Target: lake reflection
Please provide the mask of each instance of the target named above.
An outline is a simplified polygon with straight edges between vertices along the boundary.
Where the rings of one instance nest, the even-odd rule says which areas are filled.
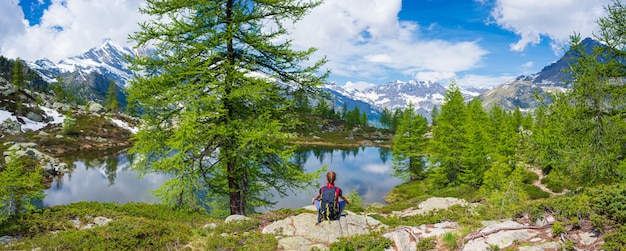
[[[365,203],[384,203],[383,198],[392,188],[402,183],[400,179],[391,176],[391,154],[389,149],[374,147],[364,147],[348,149],[331,149],[315,147],[307,149],[301,152],[299,156],[302,161],[307,172],[312,172],[320,168],[324,165],[328,165],[328,171],[333,171],[337,173],[337,178],[336,185],[342,189],[344,196],[356,191],[363,199]],[[276,197],[277,205],[267,209],[291,208],[297,208],[309,205],[312,198],[317,194],[320,187],[326,184],[326,179],[323,173],[318,181],[318,185],[301,192],[293,192],[285,198]]]
[[[88,201],[109,202],[117,202],[121,203],[130,202],[158,202],[158,199],[152,197],[150,191],[156,189],[164,182],[170,178],[163,174],[149,174],[140,179],[136,172],[130,170],[129,164],[130,162],[125,153],[115,153],[108,156],[96,158],[84,158],[80,157],[71,159],[73,167],[71,173],[66,173],[61,177],[53,181],[50,188],[45,191],[46,196],[43,200],[43,206],[65,205],[74,202]]]
[[[60,205],[83,201],[114,202],[122,203],[129,202],[159,202],[149,193],[170,178],[166,174],[149,174],[140,179],[136,172],[129,170],[130,161],[124,152],[100,154],[96,157],[75,157],[64,162],[73,164],[72,171],[53,181],[50,188],[45,191],[46,195],[43,201],[43,206],[49,206]],[[302,164],[307,172],[312,172],[320,168],[324,165],[328,165],[328,171],[335,171],[337,175],[336,185],[342,188],[344,195],[348,195],[352,191],[356,191],[363,198],[365,203],[384,203],[383,198],[390,189],[402,183],[400,179],[391,176],[391,164],[390,153],[388,149],[373,147],[363,147],[342,150],[314,147],[300,150],[295,159]],[[263,211],[284,208],[297,208],[309,205],[312,197],[316,195],[320,186],[326,184],[325,177],[320,177],[318,184],[303,191],[288,191],[288,196],[282,198],[277,196],[271,199],[278,203],[270,208],[263,208],[258,211]]]

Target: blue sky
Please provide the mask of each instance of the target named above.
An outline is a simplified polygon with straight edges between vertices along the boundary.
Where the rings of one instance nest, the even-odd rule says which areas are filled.
[[[577,32],[585,38],[597,30],[596,20],[604,14],[603,8],[611,0],[368,0],[327,0],[297,24],[288,24],[295,48],[318,47],[313,59],[326,55],[330,62],[326,66],[332,71],[329,81],[356,88],[360,88],[397,80],[417,80],[447,82],[452,79],[462,86],[491,87],[521,75],[535,73],[560,57],[569,36]],[[122,45],[133,46],[126,36],[138,29],[137,23],[151,18],[138,13],[139,7],[145,4],[145,0],[1,0],[0,5],[0,54],[12,58],[18,57],[28,60],[48,58],[54,61],[77,54],[100,45],[105,38]]]

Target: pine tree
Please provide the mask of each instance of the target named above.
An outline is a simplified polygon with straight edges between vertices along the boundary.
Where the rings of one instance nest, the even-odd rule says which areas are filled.
[[[31,204],[31,200],[42,200],[45,196],[42,181],[43,176],[39,167],[32,171],[28,171],[20,158],[18,158],[16,154],[12,153],[9,157],[10,160],[0,173],[0,223],[3,223],[8,218],[26,211],[31,211],[35,209],[35,205]]]
[[[273,187],[282,195],[289,190],[303,188],[313,183],[318,173],[307,173],[292,161],[294,148],[288,144],[291,134],[286,130],[294,127],[297,119],[291,110],[294,101],[286,95],[291,89],[276,82],[293,83],[306,90],[314,90],[328,74],[317,77],[313,75],[326,61],[322,60],[307,67],[300,66],[315,50],[298,51],[291,49],[290,41],[280,40],[288,32],[283,25],[288,22],[296,21],[322,2],[303,2],[290,0],[268,1],[226,0],[212,1],[149,0],[141,12],[152,16],[153,20],[141,24],[141,30],[131,35],[131,39],[137,42],[139,47],[153,45],[155,49],[154,57],[138,57],[133,60],[134,70],[144,70],[146,75],[131,82],[129,91],[129,103],[138,102],[145,125],[135,136],[136,142],[131,151],[144,155],[133,167],[141,172],[165,172],[173,177],[155,193],[165,203],[180,207],[189,206],[193,207],[213,199],[229,201],[229,214],[243,214],[257,207],[272,204],[266,199]],[[264,72],[271,77],[260,77],[258,72]]]
[[[436,120],[439,114],[439,110],[438,106],[434,106],[431,112],[431,119],[432,123],[430,123],[434,126],[438,125],[436,124]]]
[[[433,173],[435,184],[441,186],[451,184],[459,184],[458,175],[467,168],[466,164],[463,159],[464,153],[466,149],[467,139],[467,112],[464,100],[459,88],[453,82],[446,92],[444,99],[444,103],[441,107],[440,112],[436,120],[437,126],[433,127],[432,131],[433,135],[430,146],[431,160],[434,166],[438,166]]]
[[[114,81],[110,80],[108,90],[106,95],[105,106],[109,111],[112,111],[117,112],[119,109],[119,102],[117,96],[117,89],[115,84]]]
[[[17,58],[14,63],[13,74],[13,84],[19,89],[23,89],[25,86],[24,74],[24,70],[21,59]]]
[[[411,181],[417,180],[425,178],[425,163],[424,159],[427,140],[425,135],[428,130],[427,121],[425,117],[415,113],[414,106],[411,104],[404,110],[402,119],[400,122],[393,141],[393,163],[392,167],[394,176],[400,177],[406,180]]]
[[[380,123],[385,127],[389,129],[391,128],[392,124],[392,115],[391,111],[388,108],[384,107],[381,113],[380,119]]]
[[[538,118],[533,135],[533,142],[537,151],[537,161],[544,166],[544,170],[555,171],[570,179],[571,183],[588,185],[592,184],[624,181],[626,176],[626,162],[623,157],[626,153],[626,122],[623,114],[626,114],[626,88],[624,88],[624,78],[626,74],[626,32],[624,34],[626,7],[618,0],[605,8],[606,16],[598,20],[600,31],[596,38],[606,46],[596,46],[590,53],[585,47],[578,35],[572,35],[570,42],[570,50],[575,62],[570,65],[570,72],[572,76],[572,91],[558,96],[555,102],[542,110],[543,116]]]
[[[459,175],[460,183],[467,184],[477,187],[481,185],[482,183],[484,172],[491,166],[492,160],[492,153],[493,149],[488,132],[489,122],[487,113],[483,110],[482,103],[479,99],[474,99],[467,104],[467,112],[466,149],[463,153],[463,160],[466,167]]]
[[[367,118],[367,114],[364,110],[360,117],[359,121],[359,125],[363,126],[367,126],[369,121],[368,116]]]

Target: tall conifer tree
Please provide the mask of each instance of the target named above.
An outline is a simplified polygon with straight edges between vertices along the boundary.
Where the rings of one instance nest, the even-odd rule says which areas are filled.
[[[393,141],[393,163],[392,167],[395,176],[411,181],[425,178],[425,162],[423,158],[426,154],[425,150],[427,141],[425,134],[428,130],[428,126],[426,118],[416,113],[412,104],[405,109]]]
[[[290,40],[284,40],[287,31],[283,25],[297,21],[322,2],[314,1],[274,0],[227,0],[213,1],[147,0],[147,6],[140,11],[154,19],[141,24],[141,30],[130,37],[138,43],[138,47],[153,46],[156,53],[150,57],[138,57],[133,60],[135,69],[143,71],[147,74],[132,81],[129,90],[129,103],[137,102],[142,112],[145,124],[135,137],[136,141],[132,151],[143,155],[134,167],[143,172],[165,172],[173,177],[155,193],[166,203],[178,206],[196,206],[199,200],[216,198],[212,201],[228,200],[230,214],[245,214],[248,210],[273,203],[268,200],[272,187],[282,194],[292,189],[304,188],[312,183],[318,173],[307,173],[291,159],[294,148],[287,145],[291,137],[287,130],[295,125],[296,117],[290,111],[293,100],[286,96],[290,90],[286,85],[277,84],[276,80],[294,84],[310,92],[322,82],[326,75],[319,77],[314,75],[326,60],[321,60],[307,67],[301,66],[316,49],[300,51],[292,49]],[[260,76],[261,71],[269,76]]]
[[[434,122],[438,125],[432,128],[433,136],[430,150],[433,164],[438,166],[434,173],[437,185],[459,184],[458,176],[466,167],[462,157],[466,148],[467,113],[464,99],[458,87],[453,82],[446,92],[444,98],[444,102]]]
[[[537,136],[533,136],[534,142],[538,147],[541,164],[548,166],[550,171],[556,171],[564,177],[572,178],[571,183],[591,184],[626,181],[626,146],[626,122],[624,118],[626,103],[625,79],[626,75],[626,35],[624,31],[626,27],[626,7],[619,0],[615,0],[605,8],[606,16],[597,20],[601,30],[596,37],[604,45],[595,47],[590,52],[578,35],[572,35],[570,43],[570,52],[576,60],[570,67],[572,78],[572,91],[560,96],[547,110],[546,115],[540,123],[546,127],[536,126]],[[553,138],[545,137],[549,132]]]

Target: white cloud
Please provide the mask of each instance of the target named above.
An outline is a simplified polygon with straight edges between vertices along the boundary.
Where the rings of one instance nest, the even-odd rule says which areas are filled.
[[[441,81],[446,82],[451,79],[456,77],[456,74],[453,72],[443,72],[430,71],[426,72],[418,72],[415,76],[415,80],[420,81],[426,81],[439,82]]]
[[[344,86],[344,88],[349,89],[364,90],[375,86],[375,84],[366,82],[354,82],[348,81]]]
[[[421,71],[434,71],[451,72],[464,71],[480,66],[482,57],[488,53],[474,41],[456,42],[441,40],[426,39],[420,36],[420,25],[415,22],[398,20],[398,14],[401,10],[402,0],[326,0],[322,5],[315,9],[300,21],[292,26],[290,32],[293,39],[293,44],[299,48],[315,47],[319,49],[316,55],[317,59],[325,54],[330,62],[324,66],[332,69],[333,75],[355,78],[368,79],[378,79],[385,82],[396,76],[399,71],[409,78]],[[425,29],[437,29],[436,25],[431,25]]]
[[[572,35],[576,32],[581,34],[582,37],[592,36],[592,33],[597,30],[596,20],[604,14],[603,6],[607,5],[611,0],[527,0],[523,1],[515,0],[497,0],[494,8],[491,13],[494,22],[503,28],[514,32],[520,37],[518,41],[510,45],[511,51],[524,51],[528,45],[535,45],[541,42],[542,37],[546,37],[551,40],[553,51],[557,54],[562,53],[562,45],[566,43],[570,35]]]
[[[534,62],[533,61],[529,61],[525,63],[522,66],[523,69],[530,69],[534,66]]]
[[[493,87],[499,85],[508,81],[515,78],[517,76],[508,75],[494,76],[480,75],[468,74],[460,77],[456,80],[458,85],[464,87],[475,87],[479,88],[488,87]]]
[[[364,58],[366,61],[374,63],[390,63],[393,61],[391,57],[389,55],[385,54],[376,54],[372,55],[366,55]]]
[[[10,37],[14,34],[22,34],[26,33],[24,15],[21,8],[18,5],[18,0],[4,0],[0,2],[0,41],[4,38]],[[0,42],[0,52],[1,52],[6,45]],[[11,57],[15,59],[15,56]]]
[[[111,38],[114,42],[124,45],[133,45],[127,40],[128,35],[138,30],[138,22],[145,20],[144,16],[137,11],[146,2],[142,0],[116,0],[102,1],[80,0],[52,0],[52,3],[42,16],[40,25],[28,26],[21,9],[14,0],[8,4],[4,0],[0,5],[0,23],[3,27],[7,24],[18,29],[4,33],[4,28],[0,33],[0,53],[8,57],[19,57],[29,60],[34,60],[46,57],[54,61],[70,56],[77,55],[91,48],[101,44],[104,38]],[[4,10],[19,13],[18,17],[10,16],[6,22],[1,14]],[[22,26],[15,25],[18,21]]]

